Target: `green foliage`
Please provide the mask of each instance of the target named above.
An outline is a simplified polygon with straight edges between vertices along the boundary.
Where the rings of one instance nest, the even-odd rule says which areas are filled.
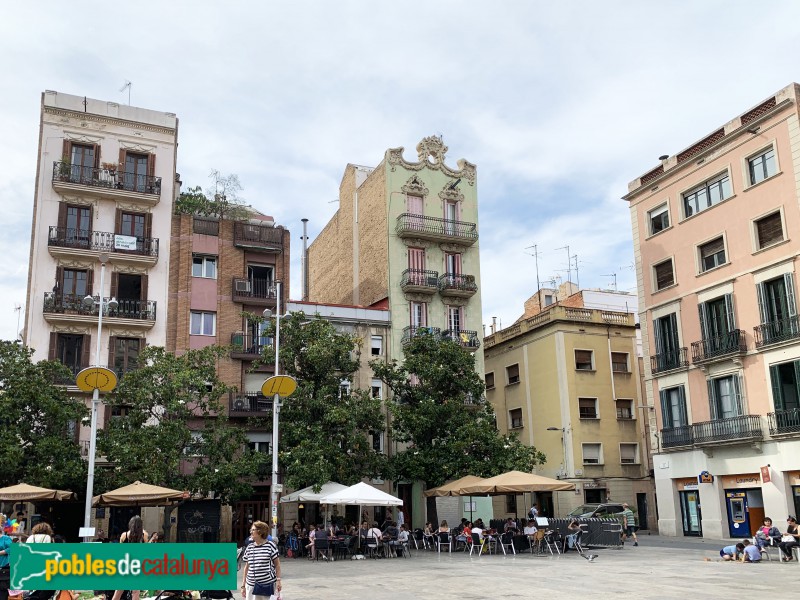
[[[363,477],[380,475],[384,466],[384,455],[373,450],[369,431],[385,431],[385,418],[382,412],[380,399],[372,398],[370,392],[359,390],[342,391],[341,381],[350,382],[359,365],[359,338],[339,332],[327,321],[319,318],[309,320],[303,313],[294,313],[280,321],[280,349],[281,373],[297,378],[299,388],[282,405],[280,423],[280,464],[285,470],[285,483],[294,488],[323,484],[329,480],[352,485]]]
[[[31,358],[34,351],[14,341],[0,341],[0,413],[2,420],[0,431],[0,486],[11,485],[21,482],[39,486],[80,491],[85,484],[86,464],[80,455],[80,448],[73,435],[80,423],[90,415],[84,401],[69,396],[63,388],[54,385],[54,381],[64,380],[72,374],[59,362],[43,361],[34,364]]]
[[[492,406],[483,401],[484,383],[474,369],[474,357],[456,342],[438,339],[431,334],[416,335],[405,349],[405,361],[400,365],[396,360],[389,363],[377,360],[370,363],[375,373],[392,391],[395,401],[391,406],[393,439],[407,446],[393,457],[389,475],[397,480],[423,480],[429,488],[440,485],[448,480],[468,475],[490,477],[513,469],[530,472],[546,459],[543,454],[519,441],[516,435],[500,435],[496,426],[496,419]]]
[[[186,192],[181,193],[175,203],[175,209],[177,213],[211,217],[222,219],[240,220],[248,218],[250,211],[238,194],[242,189],[238,176],[234,174],[223,176],[216,170],[212,170],[210,177],[213,181],[213,188],[205,191],[199,186],[187,188]]]
[[[269,472],[268,457],[250,450],[245,430],[228,422],[221,399],[230,389],[217,377],[216,362],[227,355],[228,349],[214,346],[176,356],[159,347],[149,346],[139,356],[139,368],[124,375],[115,393],[108,398],[107,403],[118,408],[121,415],[113,418],[99,436],[100,453],[106,455],[115,468],[103,473],[101,488],[108,489],[138,480],[206,495],[212,491],[226,503],[252,494],[251,481]]]

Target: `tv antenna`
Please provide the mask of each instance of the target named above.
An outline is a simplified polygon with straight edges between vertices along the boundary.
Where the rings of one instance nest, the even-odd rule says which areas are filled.
[[[571,272],[572,260],[572,256],[570,253],[570,249],[568,244],[563,247],[559,247],[554,250],[566,249],[568,259],[567,270],[567,281],[571,283]]]
[[[131,101],[131,92],[132,82],[128,80],[125,80],[125,82],[123,86],[119,89],[119,92],[124,92],[127,87],[128,95],[128,104],[130,107]]]
[[[609,277],[613,277],[613,288],[615,292],[618,291],[617,284],[617,275],[616,273],[612,273],[610,274],[604,274],[601,276]]]
[[[539,255],[538,250],[538,246],[539,245],[535,244],[525,248],[525,250],[529,250],[529,249],[533,248],[533,253],[528,255],[532,255],[535,259],[536,274],[537,294],[540,289],[540,284],[538,264],[538,257]]]

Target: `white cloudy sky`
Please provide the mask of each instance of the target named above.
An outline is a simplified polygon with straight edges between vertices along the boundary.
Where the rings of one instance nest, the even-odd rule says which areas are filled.
[[[40,1],[7,5],[0,20],[1,81],[0,126],[7,142],[0,144],[0,203],[5,233],[0,239],[0,340],[17,336],[17,306],[24,304],[36,159],[40,93],[47,89],[124,103],[128,96],[117,91],[126,79],[133,82],[132,105],[177,113],[180,119],[178,168],[185,185],[207,185],[211,168],[240,175],[245,200],[293,230],[294,249],[300,248],[300,219],[308,216],[312,239],[335,211],[340,178],[346,163],[377,165],[388,147],[405,146],[410,152],[425,135],[443,134],[451,166],[461,156],[478,165],[484,323],[496,316],[507,326],[521,313],[524,300],[535,291],[534,261],[524,248],[539,244],[541,279],[566,275],[566,244],[578,257],[582,287],[608,287],[616,272],[620,289],[635,290],[629,216],[623,196],[628,182],[656,165],[660,154],[673,154],[798,78],[800,3],[790,0],[760,4],[741,0],[599,1],[414,0],[174,1],[123,3]],[[300,295],[299,252],[293,252],[292,295]]]

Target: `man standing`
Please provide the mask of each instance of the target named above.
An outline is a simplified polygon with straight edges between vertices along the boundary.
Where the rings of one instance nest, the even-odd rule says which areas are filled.
[[[635,515],[627,503],[623,503],[623,511],[621,514],[625,521],[625,530],[623,536],[623,541],[630,537],[634,540],[634,546],[638,546],[638,540],[636,534],[636,528]]]
[[[530,519],[535,521],[538,516],[539,512],[536,504],[533,504],[529,511],[528,515]]]

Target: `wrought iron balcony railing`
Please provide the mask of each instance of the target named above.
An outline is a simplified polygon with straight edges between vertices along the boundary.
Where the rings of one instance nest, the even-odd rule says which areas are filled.
[[[401,236],[416,235],[422,237],[433,237],[437,239],[451,239],[455,241],[461,241],[470,244],[474,243],[478,238],[477,225],[473,223],[451,220],[412,213],[404,213],[398,216],[396,227],[396,233]]]
[[[272,410],[273,399],[266,397],[260,392],[239,392],[231,391],[229,394],[229,412],[231,416],[245,416],[249,413],[259,413],[263,414]]]
[[[274,305],[277,297],[277,292],[275,284],[272,280],[255,278],[251,279],[245,278],[233,278],[232,283],[232,296],[234,302],[244,302],[249,303]]]
[[[260,356],[268,348],[272,348],[272,338],[265,336],[254,336],[248,333],[233,333],[231,336],[231,347],[232,345],[231,356],[234,358],[254,358]]]
[[[672,351],[660,353],[651,356],[651,369],[653,373],[657,373],[684,368],[688,368],[689,364],[688,359],[688,349],[684,347]]]
[[[763,435],[760,415],[742,415],[738,416],[692,424],[692,433],[694,443],[699,445],[724,441],[761,439]]]
[[[775,435],[795,433],[800,433],[800,408],[793,408],[773,412],[768,414],[769,428],[770,435]]]
[[[447,294],[463,296],[470,296],[476,293],[478,288],[473,275],[469,275],[449,273],[445,273],[439,278],[438,287],[442,294]]]
[[[755,339],[755,344],[757,348],[790,340],[800,338],[800,317],[796,316],[792,316],[784,319],[776,320],[754,327]]]
[[[159,253],[159,238],[149,238],[134,236],[129,236],[107,232],[50,226],[49,231],[48,246],[55,247],[75,248],[95,251],[131,254],[157,257]]]
[[[455,329],[443,330],[440,338],[453,341],[468,349],[473,350],[477,349],[481,344],[476,331]]]
[[[419,326],[408,326],[403,329],[403,334],[401,339],[401,343],[404,344],[410,343],[413,337],[424,335],[432,335],[437,337],[440,335],[441,329],[437,327]]]
[[[419,291],[433,293],[438,289],[438,272],[433,270],[411,269],[407,269],[402,272],[400,286],[404,291],[409,290]]]
[[[56,292],[44,292],[43,313],[71,314],[91,316],[97,316],[99,312],[99,297],[95,296],[92,305],[87,307],[83,301],[85,297],[72,294],[60,294]],[[134,319],[156,321],[156,301],[126,300],[126,299],[117,300],[118,304],[116,308],[108,308],[108,302],[104,303],[103,317],[116,318]]]
[[[661,430],[661,444],[662,448],[668,448],[686,446],[691,446],[693,442],[693,432],[691,424],[672,428],[666,428]]]
[[[705,339],[692,343],[692,361],[696,363],[707,361],[733,354],[744,354],[747,350],[745,334],[744,330],[736,329],[727,333]]]
[[[268,252],[279,252],[283,250],[283,228],[244,222],[234,222],[234,245]]]
[[[111,189],[115,189],[154,195],[161,195],[161,177],[148,176],[148,175],[110,169],[97,168],[73,164],[63,161],[55,161],[53,167],[53,181]]]

